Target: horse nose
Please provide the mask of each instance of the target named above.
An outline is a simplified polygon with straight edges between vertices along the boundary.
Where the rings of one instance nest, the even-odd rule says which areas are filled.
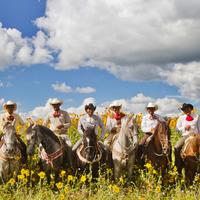
[[[11,153],[15,150],[12,148],[7,148],[6,151],[7,153]]]

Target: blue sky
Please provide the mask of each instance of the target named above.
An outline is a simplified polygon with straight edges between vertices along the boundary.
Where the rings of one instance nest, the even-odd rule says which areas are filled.
[[[101,104],[105,102],[110,102],[116,99],[122,99],[129,100],[141,92],[147,100],[149,96],[155,100],[159,99],[170,98],[180,103],[184,101],[190,101],[196,105],[199,105],[197,92],[199,87],[195,84],[188,89],[187,84],[189,83],[181,79],[189,73],[188,77],[195,76],[195,73],[190,73],[184,70],[190,68],[193,71],[199,69],[198,64],[199,49],[196,50],[195,41],[191,41],[189,36],[185,38],[190,42],[194,42],[194,46],[188,46],[189,51],[178,52],[179,45],[173,44],[173,39],[177,37],[176,33],[169,33],[171,37],[167,47],[156,43],[154,48],[153,41],[157,36],[156,42],[159,36],[148,34],[148,37],[142,34],[149,30],[140,30],[137,25],[139,22],[132,20],[130,24],[121,17],[120,20],[111,15],[109,11],[113,6],[121,8],[118,4],[113,1],[111,5],[103,4],[100,8],[105,13],[106,23],[98,20],[98,8],[101,3],[99,0],[95,0],[96,5],[92,7],[89,2],[87,6],[88,11],[85,13],[85,5],[81,4],[77,5],[70,0],[65,1],[61,0],[56,1],[54,0],[49,3],[47,14],[47,5],[45,0],[19,0],[15,1],[11,0],[0,0],[0,21],[2,24],[2,34],[10,35],[9,28],[13,31],[11,35],[12,42],[16,40],[16,47],[15,51],[16,57],[5,59],[7,61],[0,61],[0,98],[5,100],[12,99],[21,104],[20,111],[25,112],[32,111],[35,107],[44,105],[49,98],[56,97],[63,99],[65,102],[65,107],[78,107],[86,97],[95,97],[97,104]],[[32,38],[38,38],[40,57],[30,62],[20,57],[20,62],[17,57],[19,50],[25,46],[34,51],[37,47]],[[67,93],[60,92],[53,89],[52,84],[59,84],[64,83],[74,89],[78,87],[90,87],[95,89],[96,91],[92,93],[79,93],[74,91]],[[142,12],[140,17],[148,24],[146,27],[153,32],[154,24],[149,24],[148,19],[151,13],[144,20]],[[131,11],[124,2],[123,6],[126,11],[126,17],[134,13],[134,3]],[[135,43],[128,45],[132,42],[139,40],[138,36],[133,37],[134,32],[144,37],[139,44]],[[18,30],[22,35],[15,37],[14,29]],[[162,23],[154,29],[161,31]],[[120,29],[116,23],[117,20],[124,29]],[[135,25],[131,35],[129,33],[133,24]],[[175,49],[173,54],[170,49],[170,44]],[[9,36],[4,45],[9,45]],[[39,38],[37,35],[38,31],[43,35]],[[194,93],[191,99],[189,89]],[[122,31],[118,36],[116,30]],[[180,20],[184,21],[184,17],[180,16]],[[31,53],[30,57],[31,59],[35,56]],[[145,5],[136,5],[141,8]],[[17,43],[21,39],[26,42],[21,42]],[[199,77],[190,77],[196,80]],[[162,8],[162,3],[157,4]],[[126,0],[126,2],[132,3],[130,0]],[[152,4],[148,4],[150,9]],[[65,7],[67,11],[61,9]],[[106,31],[109,35],[104,35]],[[42,53],[45,49],[44,57]],[[78,22],[82,19],[81,23]]]

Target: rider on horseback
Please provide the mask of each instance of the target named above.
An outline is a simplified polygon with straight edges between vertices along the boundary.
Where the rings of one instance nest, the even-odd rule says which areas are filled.
[[[79,121],[78,125],[78,129],[79,133],[81,136],[83,135],[85,130],[89,127],[94,127],[96,135],[98,135],[98,127],[102,128],[101,129],[101,133],[100,138],[102,139],[104,138],[105,130],[104,125],[100,117],[94,114],[95,109],[96,111],[96,105],[95,107],[92,103],[88,103],[90,104],[85,105],[85,109],[86,115],[82,116]],[[83,139],[81,138],[81,139],[77,141],[77,142],[74,146],[72,150],[75,152],[81,144]]]
[[[17,114],[13,112],[16,111],[17,107],[17,104],[14,102],[10,100],[3,105],[3,108],[5,112],[0,116],[0,131],[2,135],[0,136],[0,140],[1,138],[1,136],[4,135],[5,133],[5,128],[4,130],[5,125],[9,123],[10,124],[14,124],[15,130],[16,130],[18,125],[22,126],[22,128],[25,124],[21,117]],[[22,159],[22,163],[26,163],[27,158],[26,153],[26,146],[25,144],[20,137],[20,135],[18,132],[16,135],[19,143],[19,147],[21,151]]]
[[[120,131],[121,127],[121,122],[122,118],[126,116],[122,111],[121,113],[122,104],[116,101],[112,102],[109,107],[109,112],[106,125],[106,129],[111,133],[109,135],[104,142],[104,143],[107,147],[111,147],[110,146],[113,140],[114,135]]]
[[[68,137],[67,134],[68,129],[71,125],[71,120],[69,115],[68,112],[65,111],[60,109],[60,107],[63,103],[63,101],[56,98],[50,102],[50,104],[53,108],[54,111],[51,113],[50,114],[44,123],[45,126],[47,126],[49,125],[51,130],[59,137],[62,138],[62,139],[67,145],[71,147],[72,146],[71,142]]]
[[[154,134],[155,130],[156,127],[159,121],[162,122],[166,121],[163,118],[157,114],[154,112],[158,110],[158,106],[157,105],[153,103],[149,103],[146,108],[146,109],[148,113],[147,115],[143,116],[141,125],[141,129],[144,134],[143,138],[140,140],[138,150],[139,159],[141,159],[144,155],[145,149],[145,145],[147,140],[150,136]]]
[[[181,175],[182,169],[182,159],[180,153],[182,148],[184,144],[186,139],[193,133],[200,133],[200,120],[199,115],[195,114],[192,114],[193,106],[194,105],[190,104],[184,103],[181,107],[180,109],[182,110],[184,114],[179,117],[177,123],[176,127],[178,131],[179,131],[182,133],[182,137],[179,139],[174,148],[175,156],[175,165],[177,168],[179,174]]]

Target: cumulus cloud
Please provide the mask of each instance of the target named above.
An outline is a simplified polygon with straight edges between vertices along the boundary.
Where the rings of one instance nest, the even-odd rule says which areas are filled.
[[[161,73],[161,76],[166,80],[169,85],[172,85],[178,87],[181,94],[183,96],[189,99],[195,100],[196,99],[200,99],[200,84],[199,86],[200,80],[200,62],[190,62],[192,63],[182,64],[175,64],[174,68],[173,68],[170,70],[166,70]]]
[[[50,98],[49,98],[44,106],[40,106],[36,107],[31,111],[29,112],[29,116],[33,117],[34,118],[41,118],[46,119],[48,115],[52,110],[52,107],[50,106],[50,102],[54,99]]]
[[[31,38],[24,38],[22,37],[22,33],[16,29],[12,28],[3,28],[3,27],[0,21],[0,70],[2,70],[12,65],[28,65],[49,62],[52,58],[48,49],[45,45],[46,45],[46,41],[47,37],[43,32],[39,31],[35,37]]]
[[[88,87],[90,86],[86,87],[77,87],[75,91],[79,93],[87,94],[96,92],[96,89],[92,87]]]
[[[60,83],[56,82],[58,83],[52,84],[52,87],[55,91],[65,93],[77,92],[78,93],[87,94],[96,92],[96,89],[92,87],[88,86],[89,87],[79,87],[73,88],[65,83],[66,82]]]
[[[143,112],[141,113],[146,113],[145,109],[148,103],[150,102],[154,102],[158,105],[159,109],[157,112],[162,115],[165,116],[171,115],[175,115],[179,114],[179,112],[178,108],[180,107],[181,103],[182,102],[180,102],[174,98],[167,98],[169,97],[155,99],[155,98],[147,96],[141,93],[140,93],[135,96],[129,99],[117,99],[113,100],[113,101],[117,101],[122,104],[122,106],[123,110],[129,113],[138,113]],[[112,102],[112,101],[109,102],[104,102],[97,104],[95,99],[93,97],[89,97],[89,98],[84,99],[80,106],[74,107],[69,107],[64,109],[70,113],[82,114],[86,111],[84,109],[86,104],[92,103],[97,106],[96,112],[99,113],[104,113],[109,106]],[[45,106],[36,107],[33,111],[29,112],[35,117],[39,117],[46,118],[46,117],[50,111],[51,113],[51,108],[48,103],[52,100],[50,98],[45,105]]]
[[[105,69],[117,76],[123,79],[143,79],[160,78],[158,74],[159,69],[166,68],[169,63],[183,63],[199,59],[200,57],[200,51],[199,46],[196,41],[200,40],[199,5],[198,0],[187,1],[183,3],[179,0],[166,1],[164,0],[151,0],[147,1],[129,0],[90,0],[84,1],[80,0],[76,1],[70,0],[49,0],[47,3],[46,15],[36,20],[37,26],[49,33],[48,45],[59,52],[56,68],[60,70],[77,68],[81,66],[97,66]],[[153,70],[147,70],[150,66]]]
[[[66,85],[66,83],[62,82],[64,83],[58,83],[52,84],[52,87],[55,91],[64,93],[68,93],[72,92],[72,90],[71,86]]]

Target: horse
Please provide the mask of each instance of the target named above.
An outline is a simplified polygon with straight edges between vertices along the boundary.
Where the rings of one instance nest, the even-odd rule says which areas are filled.
[[[36,144],[39,148],[40,166],[40,170],[45,171],[47,178],[48,183],[50,183],[50,174],[53,173],[55,174],[55,179],[58,179],[59,171],[64,170],[71,169],[73,173],[74,169],[74,164],[72,158],[72,151],[71,147],[66,144],[63,140],[55,135],[53,131],[46,127],[41,125],[31,124],[28,128],[26,132],[27,144],[27,151],[28,155],[32,156],[34,153]]]
[[[104,171],[107,168],[112,168],[112,161],[111,152],[100,142],[98,142],[96,133],[95,132],[95,126],[93,127],[87,127],[85,130],[82,126],[83,132],[83,141],[82,143],[76,151],[74,157],[75,155],[76,164],[79,171],[81,173],[85,172],[87,174],[91,172],[92,176],[92,180],[95,180],[97,177],[98,179],[99,171],[100,170]]]
[[[136,152],[138,144],[138,131],[137,127],[134,122],[134,119],[131,117],[125,117],[123,118],[122,119],[122,123],[120,131],[114,136],[113,141],[111,147],[113,161],[114,169],[114,177],[115,179],[119,179],[122,175],[123,169],[124,169],[129,172],[128,173],[128,179],[131,180],[133,173],[133,168],[135,164],[136,158]]]
[[[155,169],[161,172],[162,177],[164,177],[166,173],[168,168],[171,161],[171,154],[170,135],[170,131],[166,122],[163,122],[159,121],[155,129],[155,130],[154,134],[150,136],[147,140],[147,142],[144,153],[144,157],[146,157],[146,161],[149,163],[151,163],[154,168]]]
[[[3,184],[7,181],[9,180],[9,178],[13,177],[15,171],[16,175],[18,173],[20,169],[20,165],[22,164],[22,154],[20,148],[20,144],[17,138],[14,123],[6,123],[4,126],[4,133],[5,133],[1,139],[0,144],[0,174],[1,180]],[[22,152],[25,154],[26,154],[26,152]]]
[[[192,184],[196,174],[199,173],[200,173],[200,134],[191,134],[186,140],[181,152],[181,157],[183,161],[183,165],[185,169],[185,178],[187,186]]]

